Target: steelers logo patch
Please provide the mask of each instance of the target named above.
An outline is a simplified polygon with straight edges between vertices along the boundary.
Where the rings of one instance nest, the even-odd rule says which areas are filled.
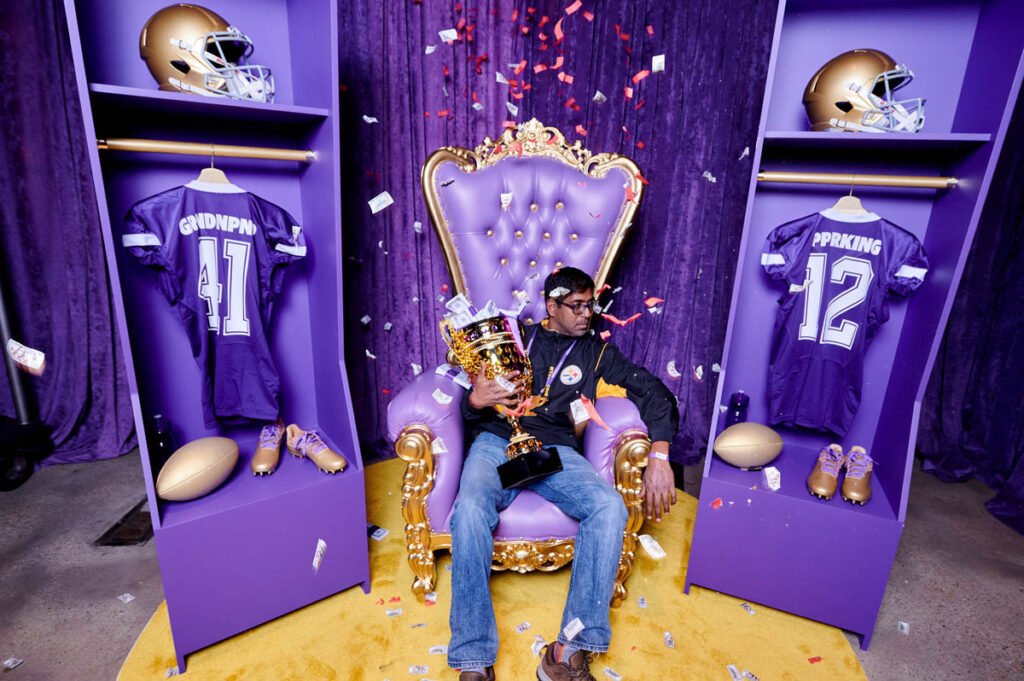
[[[582,371],[577,365],[569,365],[562,370],[560,374],[560,380],[565,385],[573,385],[579,382],[582,378]]]

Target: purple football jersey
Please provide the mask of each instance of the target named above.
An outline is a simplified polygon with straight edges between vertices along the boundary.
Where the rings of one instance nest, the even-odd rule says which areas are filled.
[[[928,265],[923,246],[912,234],[872,213],[852,215],[829,209],[779,226],[768,235],[760,262],[771,278],[785,282],[789,290],[780,298],[770,354],[768,383],[769,423],[829,430],[842,437],[848,429],[860,404],[864,355],[878,327],[888,319],[887,295],[890,291],[904,296],[922,284]]]
[[[202,400],[206,427],[214,427],[218,422],[233,423],[250,419],[270,422],[278,417],[279,378],[266,338],[272,302],[280,290],[284,266],[306,256],[305,238],[295,220],[281,208],[234,185],[214,184],[195,181],[137,202],[127,214],[123,244],[140,262],[157,270],[158,285],[184,325],[202,375]]]

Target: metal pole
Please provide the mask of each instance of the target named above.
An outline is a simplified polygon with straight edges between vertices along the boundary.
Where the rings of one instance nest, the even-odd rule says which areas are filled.
[[[233,157],[304,162],[311,163],[315,160],[315,154],[310,150],[301,150],[185,142],[126,138],[97,139],[98,149],[105,150],[162,153],[187,155]]]

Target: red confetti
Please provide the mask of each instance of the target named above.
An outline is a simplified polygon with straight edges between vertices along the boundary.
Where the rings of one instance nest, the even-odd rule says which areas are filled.
[[[588,215],[594,219],[599,219],[601,214],[596,214],[596,215],[590,212],[588,212]]]
[[[506,128],[513,128],[513,130],[516,126],[516,122],[514,121],[506,120],[504,121],[503,122],[503,127]]]
[[[606,330],[600,332],[599,335],[602,340],[605,341],[611,336],[611,332]]]
[[[512,14],[511,17],[511,21],[514,22],[517,20],[518,16],[518,9],[515,9]]]
[[[575,97],[572,97],[568,100],[567,100],[564,106],[567,108],[573,105],[575,101]]]
[[[461,31],[466,25],[466,21],[465,17],[461,17],[456,27],[456,31]]]
[[[430,607],[435,605],[437,604],[433,601],[426,600],[425,602],[424,600],[424,604],[426,607]]]
[[[819,656],[815,656],[815,657],[808,658],[808,662],[812,664],[820,662],[823,659]]]
[[[593,13],[588,11],[583,11],[582,15],[588,22],[592,22],[594,18],[594,14]]]
[[[450,71],[448,65],[444,63],[443,68],[443,75],[446,76],[450,75]]]
[[[384,599],[382,598],[375,602],[376,605],[384,605],[385,603]]]
[[[389,599],[389,602],[393,603],[396,602],[400,602],[401,600],[401,598],[396,596]]]
[[[635,84],[639,83],[642,80],[650,75],[650,70],[644,69],[635,74],[632,78],[632,82]]]
[[[595,297],[600,296],[600,294],[607,290],[611,288],[609,284],[608,285],[607,283],[603,285],[594,293]]]
[[[633,88],[629,87],[625,87],[624,91],[625,97],[625,98],[630,99],[633,97]]]
[[[558,70],[561,69],[564,62],[564,56],[560,54],[550,68],[554,70]]]
[[[627,185],[625,188],[626,200],[628,202],[638,203],[636,199],[636,195],[633,191],[631,186]]]
[[[717,510],[723,506],[722,498],[718,497],[709,504],[712,509]],[[820,658],[816,658],[818,659],[814,661],[820,660]]]
[[[621,26],[619,24],[615,24],[614,26],[616,33],[617,36],[620,35],[621,30]]]
[[[642,107],[645,103],[646,99],[642,100],[636,105],[635,105],[634,109],[637,110]]]
[[[443,284],[442,287],[442,292],[447,292],[449,288],[450,287],[446,284]]]
[[[514,99],[523,99],[524,95],[522,93],[518,93],[512,92],[511,95]]]
[[[542,27],[547,23],[551,20],[550,19],[547,15],[543,15],[541,20],[538,24],[538,28]]]
[[[636,147],[641,149],[645,148],[645,143],[641,141],[639,141],[636,143]]]
[[[539,73],[544,71],[548,69],[548,65],[541,63],[539,63],[534,66],[534,71],[535,73]]]
[[[556,44],[561,42],[563,40],[564,36],[561,26],[564,16],[555,23],[554,29],[554,33],[556,40]]]
[[[572,84],[574,80],[573,76],[570,75],[563,72],[559,72],[558,77],[559,79],[567,84]]]
[[[575,0],[570,6],[566,7],[565,12],[567,15],[571,15],[581,8],[582,4],[582,0]]]
[[[525,35],[529,34],[529,27],[525,26],[520,26],[520,31]]]
[[[431,115],[431,113],[429,112],[425,112],[425,117],[429,118]]]
[[[654,35],[654,30],[652,25],[648,25],[646,28],[648,35]]]
[[[581,395],[580,398],[587,413],[591,421],[604,428],[610,431],[610,427],[605,423],[597,411],[595,406],[593,404],[585,395]]]
[[[437,112],[437,117],[439,118],[443,118],[449,115],[450,111],[450,109],[446,109]]]
[[[542,41],[546,41],[548,37],[547,35],[542,32],[538,34],[538,38]],[[546,48],[546,45],[542,47]]]
[[[641,181],[644,185],[648,185],[649,183],[640,172],[635,173],[635,177]]]
[[[472,93],[472,101],[474,102],[479,102],[477,94],[474,90]]]
[[[648,308],[652,307],[657,304],[665,302],[665,300],[661,298],[651,296],[645,299],[644,303]]]
[[[619,38],[627,42],[630,38],[631,34],[623,33],[619,34]]]
[[[514,70],[514,75],[519,75],[525,68],[527,64],[527,60],[524,58]]]
[[[634,321],[640,317],[642,313],[636,313],[624,320],[621,320],[614,316],[606,313],[602,313],[601,316],[606,320],[616,325],[623,327]]]
[[[585,136],[588,134],[586,130],[581,124],[577,124],[575,128],[576,132],[580,135]]]

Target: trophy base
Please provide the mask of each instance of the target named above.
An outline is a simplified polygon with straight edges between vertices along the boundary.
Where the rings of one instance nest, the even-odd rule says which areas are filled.
[[[504,489],[520,487],[562,470],[562,464],[557,451],[553,447],[528,452],[514,457],[497,467],[501,484]]]

